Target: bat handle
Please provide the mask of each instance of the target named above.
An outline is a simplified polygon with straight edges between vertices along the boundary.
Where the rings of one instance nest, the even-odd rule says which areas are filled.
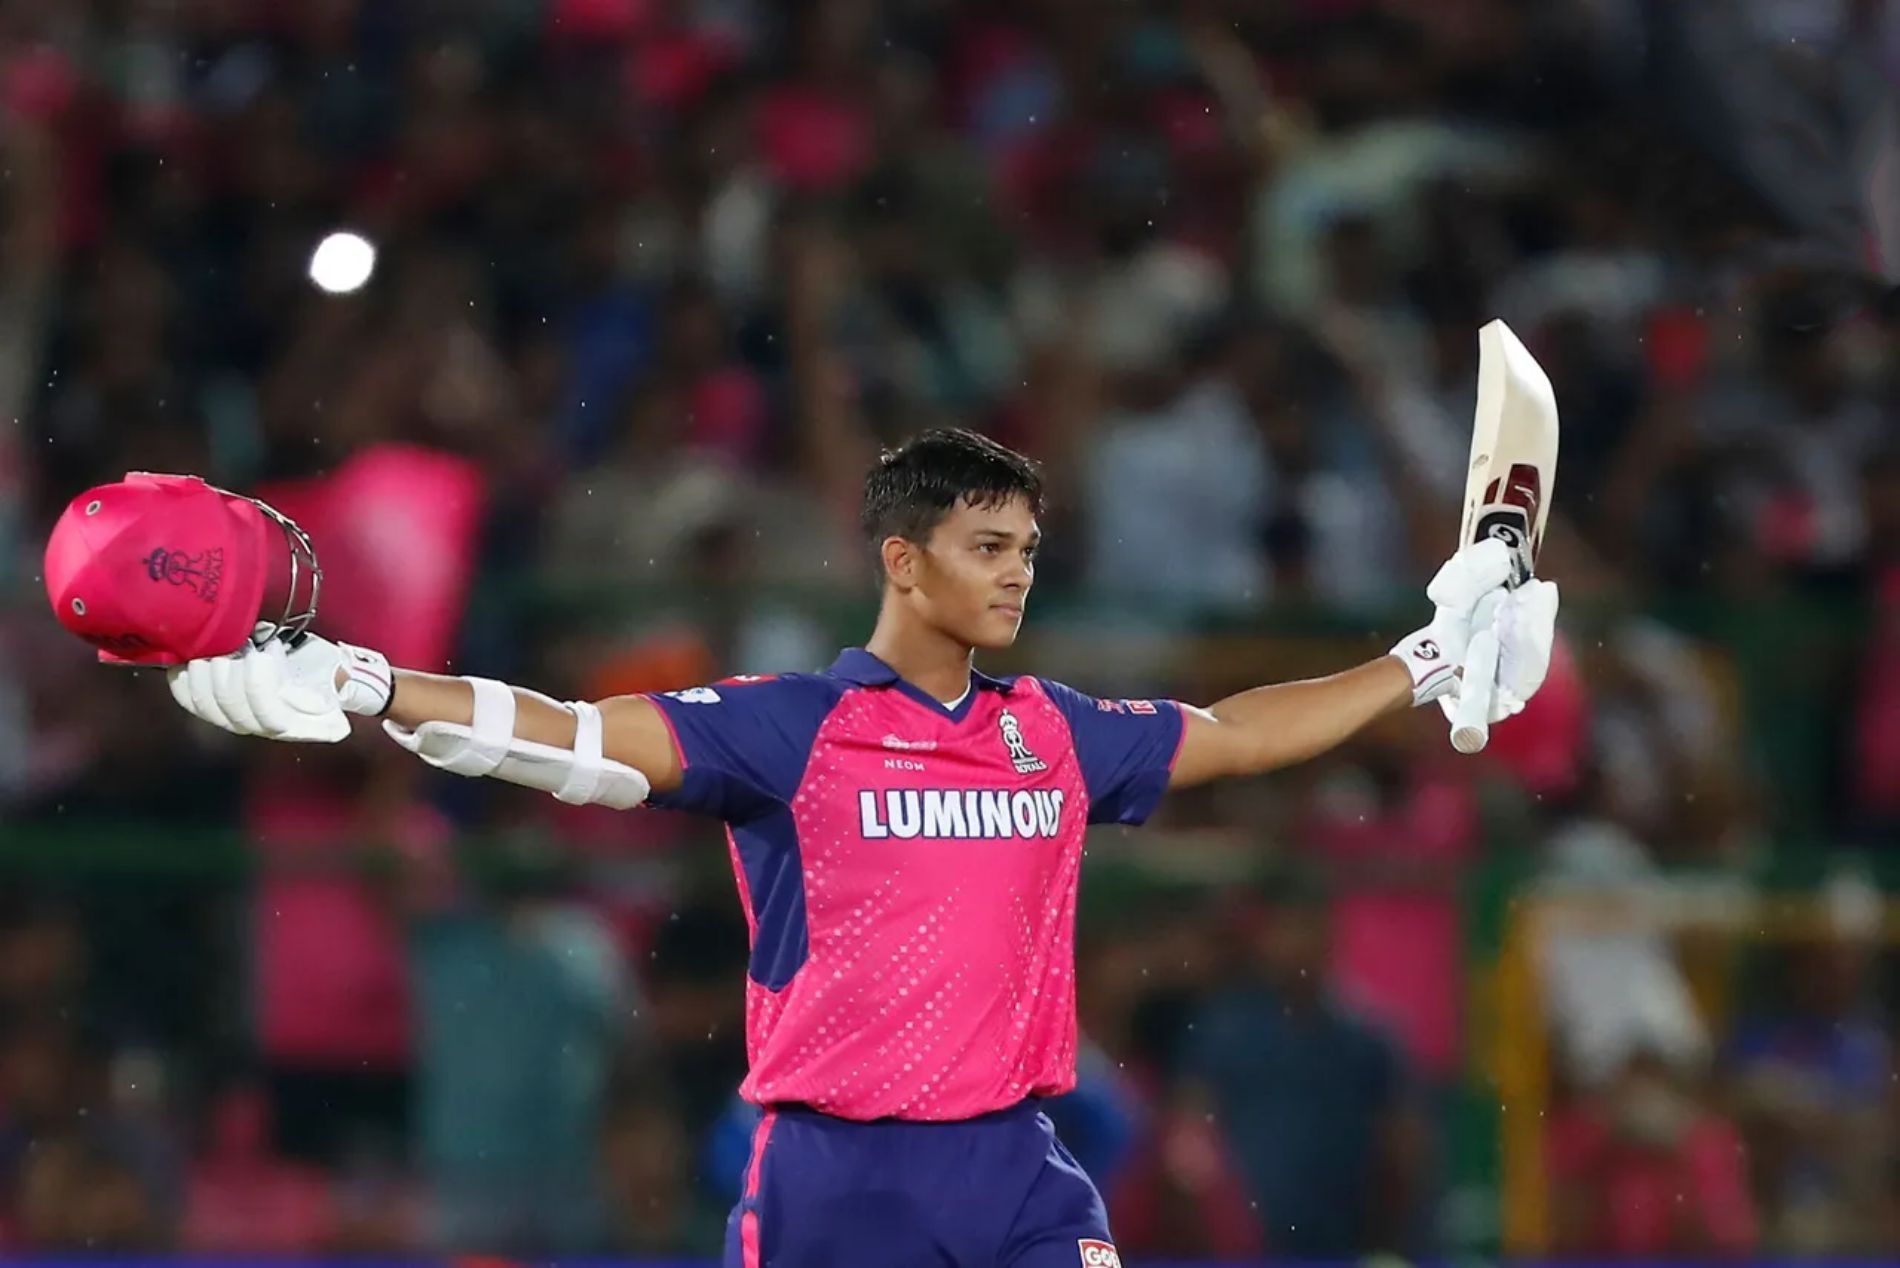
[[[1476,616],[1477,630],[1472,635],[1468,645],[1458,703],[1453,717],[1450,738],[1454,749],[1463,754],[1474,754],[1483,750],[1488,742],[1490,713],[1499,659],[1499,640],[1491,622],[1497,605],[1487,602],[1481,604]]]

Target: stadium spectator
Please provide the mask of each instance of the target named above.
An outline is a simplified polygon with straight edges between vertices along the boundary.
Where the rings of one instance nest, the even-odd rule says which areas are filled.
[[[596,1180],[610,1075],[646,1012],[613,940],[600,918],[575,899],[565,864],[518,846],[498,852],[459,894],[415,877],[437,893],[412,890],[407,941],[415,986],[418,1036],[416,1126],[420,1169],[434,1214],[433,1243],[452,1250],[515,1254],[584,1253],[602,1245],[607,1228]]]
[[[1881,1245],[1884,1166],[1895,1146],[1890,1110],[1895,1069],[1890,1028],[1879,1016],[1874,1000],[1872,935],[1879,901],[1863,882],[1844,876],[1834,882],[1829,923],[1792,946],[1776,965],[1768,999],[1735,1027],[1724,1054],[1736,1116],[1748,1138],[1754,1185],[1767,1241],[1787,1254],[1811,1256],[1875,1253]]]
[[[1735,1126],[1705,1106],[1695,1090],[1695,1080],[1676,1063],[1649,1050],[1637,1050],[1600,1092],[1559,1114],[1550,1128],[1548,1146],[1553,1212],[1553,1250],[1563,1255],[1740,1260],[1755,1251],[1759,1235],[1757,1215],[1749,1189],[1744,1147]]]
[[[1211,1114],[1238,1164],[1251,1205],[1259,1214],[1271,1255],[1332,1260],[1376,1252],[1404,1253],[1416,1244],[1422,1134],[1409,1071],[1396,1045],[1338,1001],[1332,986],[1329,899],[1316,880],[1293,874],[1273,882],[1250,916],[1236,978],[1210,997],[1194,1017],[1177,1112],[1190,1120]]]

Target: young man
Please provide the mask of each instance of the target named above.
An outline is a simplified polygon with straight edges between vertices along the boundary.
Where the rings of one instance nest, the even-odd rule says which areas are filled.
[[[339,739],[349,713],[384,716],[390,735],[437,766],[541,787],[571,801],[659,805],[713,816],[727,823],[737,881],[752,933],[744,1094],[763,1109],[726,1253],[732,1268],[886,1268],[901,1264],[1066,1268],[1117,1264],[1102,1201],[1037,1106],[1074,1085],[1076,1045],[1073,922],[1085,825],[1145,821],[1165,789],[1272,770],[1328,750],[1386,712],[1443,698],[1454,688],[1474,605],[1506,580],[1507,556],[1494,542],[1460,552],[1431,583],[1437,616],[1384,657],[1329,678],[1253,689],[1203,709],[1164,701],[1096,699],[1042,678],[995,679],[973,669],[973,653],[1014,642],[1034,578],[1043,482],[1031,461],[972,432],[935,430],[884,456],[866,479],[862,522],[883,570],[883,603],[873,636],[822,673],[737,679],[674,693],[565,704],[496,683],[392,670],[378,653],[307,637],[294,651],[279,642],[171,670],[172,692],[186,709],[227,729],[282,739]],[[1509,716],[1541,685],[1550,649],[1556,592],[1533,583],[1504,602],[1498,717]]]

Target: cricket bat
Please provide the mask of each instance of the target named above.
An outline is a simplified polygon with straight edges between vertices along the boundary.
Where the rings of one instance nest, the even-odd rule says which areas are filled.
[[[1503,541],[1512,553],[1512,572],[1507,584],[1513,588],[1532,578],[1542,542],[1554,483],[1559,437],[1559,418],[1549,378],[1503,320],[1493,320],[1481,329],[1478,394],[1459,536],[1459,546],[1491,538]],[[1476,613],[1450,738],[1455,750],[1472,755],[1486,747],[1498,659],[1498,640],[1490,625],[1495,602],[1483,602]]]

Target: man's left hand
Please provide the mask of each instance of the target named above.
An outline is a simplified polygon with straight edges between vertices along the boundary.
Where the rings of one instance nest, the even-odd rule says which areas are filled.
[[[1463,547],[1438,570],[1426,591],[1435,608],[1434,621],[1402,639],[1391,650],[1412,675],[1414,707],[1440,698],[1455,686],[1455,669],[1464,662],[1474,612],[1485,597],[1500,591],[1511,572],[1510,553],[1502,542],[1488,539]]]
[[[1491,622],[1499,641],[1498,672],[1488,723],[1497,723],[1520,712],[1545,682],[1554,645],[1555,624],[1560,598],[1557,583],[1534,579],[1502,595]],[[1436,699],[1448,719],[1454,719],[1459,699],[1459,682]]]

